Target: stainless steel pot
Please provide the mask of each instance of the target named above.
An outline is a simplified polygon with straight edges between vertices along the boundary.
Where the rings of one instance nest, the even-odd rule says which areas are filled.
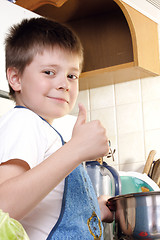
[[[110,209],[115,210],[115,220],[118,225],[118,230],[120,230],[122,236],[124,233],[124,235],[131,236],[131,239],[141,239],[145,240],[158,239],[160,240],[160,191],[154,191],[152,192],[144,192],[122,195],[120,195],[109,199],[108,205]]]

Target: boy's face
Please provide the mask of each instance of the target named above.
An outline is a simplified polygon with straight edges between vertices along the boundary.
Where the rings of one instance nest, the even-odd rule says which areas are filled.
[[[80,71],[80,57],[76,54],[72,54],[67,51],[63,50],[58,47],[54,47],[53,49],[44,50],[42,54],[37,54],[34,58],[32,62],[26,67],[23,73],[19,78],[20,86],[19,92],[16,92],[16,104],[24,106],[32,110],[36,113],[41,116],[45,119],[50,122],[55,118],[63,116],[71,111],[74,105],[77,98],[78,92],[78,88],[79,82],[78,82]]]

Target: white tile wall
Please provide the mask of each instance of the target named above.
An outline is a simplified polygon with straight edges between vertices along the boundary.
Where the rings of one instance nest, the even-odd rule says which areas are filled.
[[[107,130],[108,137],[111,141],[113,149],[116,149],[114,162],[109,158],[103,158],[110,165],[114,166],[117,170],[126,171],[135,171],[142,172],[149,153],[152,149],[157,151],[155,157],[156,159],[160,158],[160,77],[154,77],[152,78],[141,79],[107,86],[80,92],[77,102],[81,102],[86,106],[88,114],[88,120],[99,119]],[[72,114],[76,115],[78,111],[77,104],[75,108],[72,112]]]
[[[140,80],[138,79],[139,80],[132,81],[121,83],[115,85],[115,95],[116,105],[128,104],[138,102],[142,101],[141,100],[141,91]]]
[[[117,115],[117,130],[119,135],[135,132],[142,131],[143,127],[142,120],[142,111],[141,104],[139,103],[129,103],[131,104],[127,104],[121,105],[116,107]]]
[[[115,136],[116,134],[116,126],[115,111],[115,107],[109,107],[107,108],[103,108],[92,111],[91,111],[90,115],[91,120],[94,120],[99,119],[104,127],[107,129],[107,132],[109,136]]]
[[[146,102],[151,100],[160,99],[160,76],[153,78],[149,78],[143,79],[141,80],[142,90],[142,98],[143,102],[146,101]]]
[[[158,100],[152,100],[144,102],[143,101],[143,106],[144,122],[144,126],[145,130],[149,130],[158,129],[160,128],[160,113],[159,115],[160,108],[159,110],[160,106],[160,99],[156,99]]]
[[[114,89],[114,85],[110,85],[108,86],[102,87],[95,89],[91,89],[90,92],[90,106],[91,110],[94,110],[106,108],[115,106]]]

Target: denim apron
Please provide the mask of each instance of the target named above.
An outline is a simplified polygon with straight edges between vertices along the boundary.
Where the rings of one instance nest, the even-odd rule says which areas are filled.
[[[65,179],[65,183],[62,204],[60,215],[57,222],[49,234],[46,240],[103,240],[103,227],[102,223],[100,219],[100,211],[99,206],[95,192],[90,179],[87,173],[82,164],[80,164],[77,168],[70,173]],[[60,133],[54,128],[44,119],[40,115],[40,118],[48,123],[57,133],[60,136],[63,146],[65,143]],[[17,106],[14,108],[26,108],[21,106]]]

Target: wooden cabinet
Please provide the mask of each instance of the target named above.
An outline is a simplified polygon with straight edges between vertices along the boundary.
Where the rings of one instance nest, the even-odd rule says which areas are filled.
[[[55,19],[60,22],[68,24],[79,36],[84,47],[84,66],[80,81],[80,89],[82,90],[106,85],[114,83],[127,81],[150,76],[155,76],[160,74],[159,50],[158,33],[157,23],[154,22],[122,1],[120,0],[56,0],[51,1],[39,0],[19,0],[15,3],[43,16]]]
[[[24,0],[17,0],[16,3],[16,4],[21,6],[22,7],[27,9],[33,11],[38,8],[40,7],[48,4],[49,5],[53,5],[57,7],[61,7],[67,0],[26,0],[28,1]]]

